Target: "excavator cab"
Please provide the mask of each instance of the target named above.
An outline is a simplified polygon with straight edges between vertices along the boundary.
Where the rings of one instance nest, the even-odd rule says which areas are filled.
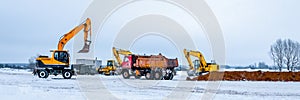
[[[60,62],[65,63],[69,63],[69,53],[66,51],[55,51],[53,52],[54,58],[54,59]]]
[[[199,60],[195,60],[193,61],[194,65],[194,69],[197,70],[200,66],[200,61]]]

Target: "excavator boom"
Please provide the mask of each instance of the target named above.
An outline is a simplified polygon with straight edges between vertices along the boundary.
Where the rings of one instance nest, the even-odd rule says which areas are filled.
[[[189,64],[190,70],[194,70],[194,64],[193,64],[188,51],[185,49],[184,50],[184,54]]]
[[[184,49],[184,53],[187,60],[189,64],[191,70],[194,70],[194,66],[190,57],[191,56],[193,56],[197,58],[200,62],[200,68],[202,68],[208,65],[207,64],[207,63],[204,57],[201,52],[197,51],[188,50]]]
[[[58,44],[58,50],[61,51],[62,51],[67,42],[70,40],[78,33],[83,29],[84,33],[84,44],[83,48],[77,53],[85,53],[89,52],[89,48],[91,41],[89,40],[88,39],[89,36],[91,39],[91,21],[88,17],[83,23],[77,26],[69,32],[64,35],[60,38],[60,40]]]
[[[114,47],[113,46],[112,50],[115,57],[119,65],[119,67],[122,63],[122,61],[120,55],[128,56],[129,55],[133,53],[127,50],[118,49]]]
[[[183,51],[186,58],[189,64],[190,70],[188,71],[188,75],[191,76],[197,75],[201,75],[202,73],[214,71],[218,71],[220,66],[215,63],[207,63],[202,53],[198,51],[188,50],[184,49]],[[193,64],[193,63],[190,56],[196,57],[198,59],[193,62],[196,64]]]

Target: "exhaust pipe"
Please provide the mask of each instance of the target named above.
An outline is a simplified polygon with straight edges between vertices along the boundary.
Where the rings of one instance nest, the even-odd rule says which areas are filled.
[[[91,42],[92,41],[86,41],[84,44],[83,48],[79,51],[77,52],[80,53],[88,53],[89,51],[90,46]]]

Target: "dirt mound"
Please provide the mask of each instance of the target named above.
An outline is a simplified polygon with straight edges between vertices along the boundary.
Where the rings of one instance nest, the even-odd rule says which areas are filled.
[[[206,81],[295,81],[300,82],[300,72],[267,72],[257,71],[253,72],[241,71],[226,71],[224,72],[211,72],[205,75],[200,76],[193,78],[192,79],[188,77],[187,80],[191,80]]]

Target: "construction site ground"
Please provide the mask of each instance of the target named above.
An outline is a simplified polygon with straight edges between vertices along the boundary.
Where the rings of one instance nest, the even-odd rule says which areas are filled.
[[[68,80],[63,79],[61,76],[51,76],[47,79],[41,79],[27,71],[5,70],[0,69],[0,93],[1,99],[8,100],[14,99],[30,100],[39,98],[45,100],[61,100],[65,99],[78,100],[83,100],[87,99],[92,100],[121,99],[125,100],[138,99],[169,99],[173,100],[194,99],[205,99],[212,98],[216,100],[233,99],[251,99],[249,100],[260,99],[300,99],[300,82],[290,82],[256,81],[186,81],[186,72],[178,72],[178,75],[173,78],[175,79],[170,81],[162,80],[157,81],[155,80],[146,80],[143,78],[140,80],[132,78],[125,81],[121,76],[88,75],[79,75]]]

